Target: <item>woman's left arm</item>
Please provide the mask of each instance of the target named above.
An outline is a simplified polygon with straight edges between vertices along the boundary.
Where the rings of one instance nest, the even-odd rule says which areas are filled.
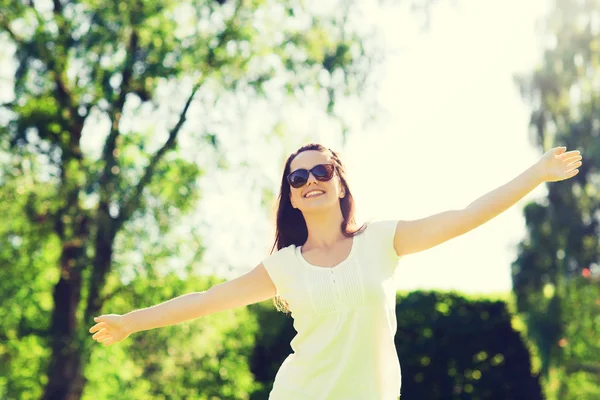
[[[463,209],[446,211],[421,219],[409,221],[399,221],[396,228],[394,239],[394,246],[398,256],[419,252],[433,247],[453,238],[461,235],[485,223],[509,208],[540,184],[544,182],[555,182],[571,178],[579,172],[578,168],[582,165],[580,152],[577,150],[566,152],[566,147],[556,147],[546,152],[537,162],[511,181],[482,196]]]

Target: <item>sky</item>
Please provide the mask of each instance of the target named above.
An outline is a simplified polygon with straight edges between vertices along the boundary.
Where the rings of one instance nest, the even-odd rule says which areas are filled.
[[[510,181],[538,160],[542,155],[528,140],[529,106],[523,101],[513,80],[515,74],[531,71],[540,59],[541,40],[534,27],[547,6],[546,1],[490,0],[462,0],[453,2],[439,2],[432,10],[429,30],[421,30],[419,20],[403,8],[395,6],[364,8],[365,23],[375,23],[380,31],[386,52],[377,98],[381,110],[378,122],[359,132],[353,132],[346,146],[340,148],[337,139],[327,136],[327,123],[317,122],[309,128],[315,132],[311,138],[341,151],[358,209],[358,223],[371,219],[416,219],[447,210],[463,208],[484,194]],[[431,249],[402,257],[395,278],[398,290],[430,289],[453,290],[469,293],[492,293],[511,291],[510,264],[516,257],[516,244],[526,235],[522,210],[527,202],[545,197],[546,185],[541,185],[511,208],[480,227]],[[267,221],[262,214],[255,219],[248,217],[258,211],[258,200],[238,191],[243,182],[239,178],[228,178],[224,175],[219,180],[220,190],[205,194],[204,204],[214,222],[208,231],[206,261],[207,269],[216,269],[226,264],[231,268],[225,276],[232,278],[250,269],[263,259],[273,242],[272,219]],[[281,169],[281,157],[272,157],[264,148],[259,152],[265,161],[264,169],[271,172],[275,193]],[[290,113],[290,124],[305,126],[306,115]],[[246,198],[245,206],[238,201]]]
[[[366,135],[353,135],[346,151],[352,169],[352,188],[366,217],[381,218],[416,219],[450,209],[463,208],[482,195],[508,182],[537,161],[542,154],[528,141],[529,106],[523,102],[513,81],[513,74],[532,70],[540,58],[540,39],[535,30],[535,23],[546,7],[545,1],[476,1],[442,2],[434,7],[429,32],[404,34],[405,21],[398,21],[393,13],[382,13],[377,16],[386,33],[393,54],[388,60],[379,99],[390,115],[386,129],[376,133],[382,138],[375,143]],[[540,185],[517,204],[482,226],[429,250],[405,256],[400,262],[396,278],[397,287],[404,290],[435,288],[475,293],[511,290],[510,264],[516,257],[515,245],[526,235],[522,208],[527,202],[546,196],[546,185]]]

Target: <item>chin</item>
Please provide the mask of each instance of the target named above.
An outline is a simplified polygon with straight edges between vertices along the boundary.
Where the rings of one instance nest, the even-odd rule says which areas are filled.
[[[324,211],[335,207],[339,207],[339,202],[335,201],[331,201],[331,200],[327,198],[319,199],[317,201],[309,201],[305,202],[301,210],[303,212],[311,212]]]

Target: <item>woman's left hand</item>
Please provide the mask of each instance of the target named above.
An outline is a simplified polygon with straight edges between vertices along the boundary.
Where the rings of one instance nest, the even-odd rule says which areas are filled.
[[[579,171],[578,169],[582,164],[582,157],[580,154],[579,150],[575,150],[566,152],[566,147],[562,146],[549,149],[540,159],[536,165],[538,168],[544,182],[555,182],[565,180],[577,175]]]

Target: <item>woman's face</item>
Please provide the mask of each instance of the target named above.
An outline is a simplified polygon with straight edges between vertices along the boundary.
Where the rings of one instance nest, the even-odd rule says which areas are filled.
[[[334,206],[339,206],[339,199],[345,195],[341,182],[336,171],[330,180],[325,182],[317,180],[311,172],[305,185],[299,188],[290,187],[290,199],[293,207],[298,209],[302,212],[311,212]],[[305,169],[309,170],[319,164],[333,164],[330,154],[315,150],[308,150],[300,153],[293,159],[290,165],[290,173],[298,169]],[[323,193],[313,196],[305,197],[312,191],[319,191]]]

